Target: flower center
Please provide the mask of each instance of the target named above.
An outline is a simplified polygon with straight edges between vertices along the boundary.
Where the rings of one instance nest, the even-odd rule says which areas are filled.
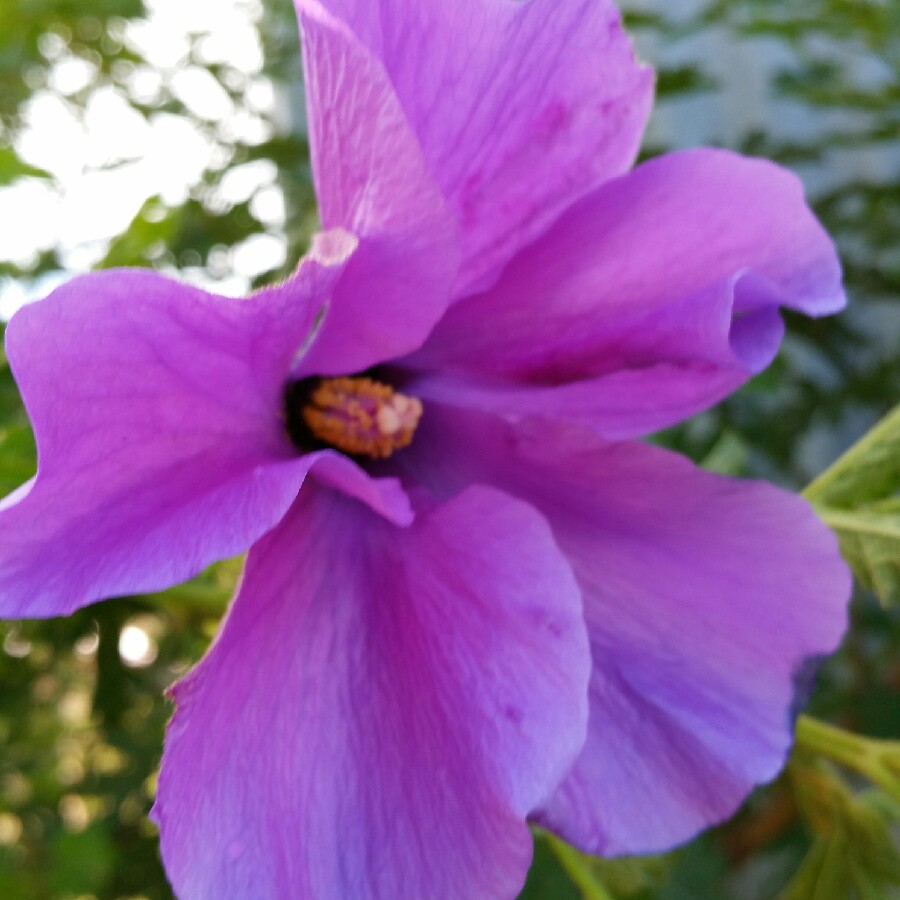
[[[316,439],[348,454],[380,458],[385,458],[410,444],[423,411],[420,399],[402,394],[385,384],[367,377],[341,377],[319,380],[309,392],[299,411],[302,421]]]

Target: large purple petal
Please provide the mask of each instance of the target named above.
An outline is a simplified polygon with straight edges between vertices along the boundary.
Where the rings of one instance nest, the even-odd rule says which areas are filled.
[[[342,496],[307,485],[283,522],[250,551],[243,583],[219,637],[203,662],[173,690],[178,710],[169,728],[155,809],[165,867],[181,900],[239,900],[409,898],[509,898],[524,881],[532,847],[524,817],[549,795],[576,757],[584,736],[589,657],[577,587],[543,520],[528,506],[487,488],[473,488],[400,531]]]
[[[546,235],[515,259],[492,290],[456,305],[409,364],[428,373],[418,389],[422,395],[505,412],[534,412],[588,424],[608,439],[628,437],[662,428],[715,403],[772,361],[784,332],[779,306],[814,315],[832,314],[844,305],[840,266],[832,243],[806,204],[801,185],[793,175],[769,163],[715,150],[699,150],[662,157],[603,187],[568,212]]]
[[[405,458],[408,472],[448,496],[472,480],[490,483],[533,504],[546,517],[582,588],[593,656],[589,737],[578,764],[537,818],[575,844],[593,853],[612,854],[657,851],[686,840],[699,830],[730,815],[754,785],[771,779],[783,765],[792,740],[794,714],[806,699],[811,664],[835,648],[845,628],[851,578],[833,537],[802,499],[760,482],[743,482],[703,472],[678,455],[638,443],[607,444],[586,431],[533,420],[506,426],[493,417],[430,406],[415,447]]]
[[[419,145],[380,64],[352,33],[315,3],[300,6],[307,92],[310,140],[321,218],[325,227],[349,229],[361,242],[336,290],[334,301],[304,362],[304,373],[332,375],[358,371],[419,347],[447,307],[458,267],[459,257],[456,221],[428,170]]]
[[[518,249],[542,232],[567,205],[600,183],[628,169],[634,160],[652,99],[653,73],[637,64],[614,5],[608,0],[573,0],[562,5],[554,0],[456,0],[447,3],[416,0],[295,0],[306,31],[308,18],[328,12],[343,23],[385,71],[434,177],[459,220],[464,261],[459,290],[490,279]],[[347,142],[343,153],[320,141],[317,186],[321,196],[329,196],[350,178],[369,148],[357,139]],[[339,102],[358,117],[367,95],[345,92]],[[330,62],[308,55],[306,72],[316,80]],[[324,108],[314,90],[309,105]]]
[[[102,597],[161,589],[193,575],[210,562],[239,553],[279,521],[292,502],[309,467],[317,463],[349,492],[363,497],[400,522],[410,514],[391,484],[370,483],[361,470],[327,452],[299,458],[284,429],[282,394],[293,360],[304,344],[342,266],[311,257],[286,284],[245,301],[220,298],[142,270],[107,271],[77,279],[16,314],[7,329],[7,352],[36,433],[39,461],[37,478],[5,500],[0,508],[0,608],[4,617],[61,615]]]

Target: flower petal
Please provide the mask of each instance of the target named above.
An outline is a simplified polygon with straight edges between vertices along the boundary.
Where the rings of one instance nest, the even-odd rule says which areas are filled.
[[[666,849],[731,814],[756,784],[770,780],[782,766],[792,741],[793,717],[807,698],[809,663],[834,650],[844,630],[851,580],[834,538],[804,500],[760,482],[742,482],[701,471],[678,455],[638,443],[607,444],[586,431],[532,420],[512,426],[486,415],[447,410],[432,404],[405,464],[412,477],[428,479],[434,491],[448,495],[474,480],[489,483],[532,504],[546,517],[582,588],[594,662],[588,742],[577,764],[557,794],[543,808],[537,819],[586,851],[605,854],[648,852]]]
[[[464,263],[459,290],[490,279],[523,246],[542,232],[571,202],[604,181],[628,169],[634,160],[653,96],[653,72],[637,64],[614,5],[608,0],[531,0],[522,4],[501,0],[457,0],[441,3],[412,0],[295,0],[302,19],[323,8],[346,25],[387,74],[436,181],[453,208],[460,225]],[[333,179],[345,181],[369,148],[357,139],[341,154],[322,145],[317,183],[321,193]],[[368,99],[345,92],[342,100],[358,115]],[[307,73],[317,78],[327,64],[307,56]]]
[[[107,271],[77,279],[13,316],[7,330],[7,352],[36,433],[39,462],[37,477],[0,505],[0,610],[5,617],[62,615],[102,597],[161,589],[193,575],[212,561],[238,553],[277,523],[292,502],[310,465],[334,466],[320,453],[300,458],[284,432],[282,395],[291,364],[312,329],[318,309],[342,270],[312,258],[285,285],[243,301],[216,297],[144,270]],[[344,488],[356,494],[382,490],[359,470],[343,473]],[[386,513],[402,520],[404,512],[385,494]]]
[[[563,778],[584,739],[588,653],[577,587],[543,520],[528,506],[489,489],[475,488],[422,516],[408,529],[397,530],[353,501],[307,485],[283,522],[251,550],[244,579],[218,640],[198,667],[173,689],[178,710],[169,727],[154,815],[160,824],[163,859],[176,893],[187,900],[280,900],[284,898],[504,898],[514,896],[524,880],[532,845],[524,818]]]
[[[355,462],[341,453],[330,450],[323,450],[310,455],[310,472],[317,482],[358,500],[367,505],[375,512],[396,525],[407,526],[413,522],[414,514],[409,498],[398,478],[372,478]]]
[[[421,149],[404,116],[385,72],[348,29],[313,2],[299,5],[302,28],[311,150],[321,217],[326,228],[346,228],[359,237],[360,245],[340,282],[327,315],[304,362],[304,374],[334,375],[357,371],[418,348],[447,308],[459,261],[456,221],[428,170]]]
[[[507,412],[534,413],[583,422],[610,439],[629,437],[663,428],[715,403],[772,361],[784,332],[778,309],[785,306],[812,315],[832,314],[844,305],[840,266],[832,243],[805,203],[801,185],[793,175],[769,163],[715,150],[699,150],[662,157],[603,187],[568,212],[541,240],[516,258],[494,288],[455,306],[408,365],[429,373],[414,389],[421,395]]]

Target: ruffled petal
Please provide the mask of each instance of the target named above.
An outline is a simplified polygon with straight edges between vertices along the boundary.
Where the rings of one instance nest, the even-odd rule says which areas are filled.
[[[551,230],[512,263],[492,290],[456,305],[408,365],[427,373],[415,390],[424,396],[510,413],[532,413],[580,422],[613,439],[645,434],[679,421],[713,404],[772,362],[783,334],[780,306],[817,316],[833,313],[844,305],[840,265],[832,243],[805,202],[801,185],[793,175],[771,164],[716,150],[700,150],[664,156],[601,188],[562,217]]]
[[[447,308],[459,261],[456,221],[430,174],[419,145],[406,120],[384,70],[350,31],[315,3],[300,5],[308,106],[310,141],[321,219],[326,228],[346,228],[359,238],[359,246],[338,286],[328,312],[304,362],[303,374],[335,375],[358,371],[418,348]]]
[[[409,477],[424,479],[436,493],[449,495],[473,480],[489,483],[532,504],[546,517],[582,588],[593,656],[589,737],[577,765],[536,819],[583,849],[604,855],[658,851],[686,840],[701,829],[730,815],[754,786],[772,779],[782,766],[792,741],[794,715],[807,699],[811,672],[820,656],[834,651],[845,628],[851,579],[834,538],[804,500],[760,482],[743,482],[706,473],[674,453],[637,443],[607,444],[585,431],[530,420],[511,426],[489,416],[430,406],[413,451],[405,459]]]
[[[375,512],[396,525],[407,526],[414,521],[414,513],[410,500],[399,479],[393,477],[381,478],[372,478],[355,462],[341,453],[331,450],[323,450],[305,457],[309,464],[309,470],[317,482],[338,491],[367,505]]]
[[[102,597],[161,589],[192,576],[214,560],[240,553],[281,519],[312,464],[334,465],[318,454],[300,458],[286,435],[283,418],[283,389],[292,365],[344,265],[310,257],[288,283],[245,301],[216,297],[144,270],[114,270],[78,278],[15,315],[7,328],[7,352],[35,431],[39,461],[37,477],[0,505],[0,611],[4,617],[60,616]],[[350,492],[379,489],[358,483],[368,477],[359,470],[343,475]]]
[[[548,796],[569,768],[584,738],[589,657],[577,586],[543,519],[526,505],[486,488],[473,488],[399,531],[341,495],[307,485],[283,522],[251,550],[243,582],[219,637],[204,660],[173,691],[178,709],[169,727],[154,814],[160,825],[162,856],[175,891],[184,900],[427,898],[509,898],[522,887],[532,847],[524,817]]]
[[[440,3],[411,0],[295,0],[305,32],[309,18],[329,13],[354,35],[388,77],[430,169],[459,221],[464,259],[458,291],[489,280],[523,246],[539,234],[574,200],[604,181],[628,169],[635,158],[652,99],[653,72],[637,64],[617,10],[609,0],[573,0],[562,5],[554,0],[457,0]],[[367,142],[353,139],[342,152],[320,141],[317,184],[320,195],[334,192],[333,184],[350,182],[369,149]],[[378,133],[368,125],[378,113],[369,111],[366,91],[342,93],[338,114],[365,124],[368,141]],[[315,79],[333,64],[311,54],[307,46],[307,74]],[[326,109],[315,89],[310,92],[310,106]]]

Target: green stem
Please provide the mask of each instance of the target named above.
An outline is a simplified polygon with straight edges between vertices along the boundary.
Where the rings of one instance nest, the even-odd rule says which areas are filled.
[[[819,754],[864,776],[882,788],[895,799],[900,800],[900,741],[891,741],[859,736],[805,715],[798,719],[796,733],[797,747]]]
[[[569,877],[581,892],[584,900],[616,900],[597,880],[584,855],[560,839],[547,832],[546,837],[548,845],[557,858]]]
[[[807,750],[826,756],[836,762],[857,770],[861,761],[865,758],[867,751],[865,740],[852,733],[848,732],[806,715],[802,715],[798,718],[796,733],[797,744]]]

